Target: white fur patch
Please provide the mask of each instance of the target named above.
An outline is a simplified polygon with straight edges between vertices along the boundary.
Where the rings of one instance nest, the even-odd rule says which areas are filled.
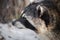
[[[30,3],[33,3],[34,1],[35,0],[30,0]]]

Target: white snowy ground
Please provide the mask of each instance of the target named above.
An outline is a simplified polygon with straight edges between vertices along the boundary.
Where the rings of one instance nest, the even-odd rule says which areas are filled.
[[[11,23],[5,24],[0,23],[0,40],[3,36],[4,38],[4,40],[40,40],[38,35],[32,30],[25,28],[22,24],[18,22],[20,24],[16,24],[14,27]]]

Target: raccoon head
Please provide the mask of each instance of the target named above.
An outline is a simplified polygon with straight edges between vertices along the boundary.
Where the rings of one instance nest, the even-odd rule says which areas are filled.
[[[47,6],[40,4],[42,3],[33,3],[29,5],[23,10],[25,11],[23,11],[21,16],[23,19],[23,17],[27,19],[29,23],[30,23],[38,30],[42,33],[47,33],[45,32],[50,31],[54,29],[56,25],[57,16],[57,12],[53,9],[55,8],[49,7],[51,4],[49,5],[47,4],[48,7],[45,7]]]

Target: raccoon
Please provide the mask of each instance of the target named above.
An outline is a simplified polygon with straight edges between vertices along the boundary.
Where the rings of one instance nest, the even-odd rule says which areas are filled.
[[[60,40],[60,24],[59,26],[60,22],[60,18],[58,10],[57,12],[57,7],[56,6],[52,1],[44,0],[45,1],[38,2],[34,2],[27,6],[23,11],[20,17],[17,21],[19,21],[23,24],[26,26],[24,27],[26,27],[33,30],[34,31],[41,37],[40,35],[42,35],[42,38],[45,40]],[[28,21],[28,22],[27,23],[27,21]],[[29,25],[28,26],[28,24],[29,24]],[[31,25],[32,25],[32,26],[31,27]],[[33,28],[32,29],[32,27],[33,27]],[[40,40],[41,40],[41,39],[40,38]]]

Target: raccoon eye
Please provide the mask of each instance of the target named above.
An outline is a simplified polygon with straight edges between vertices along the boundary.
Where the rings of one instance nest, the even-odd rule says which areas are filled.
[[[50,20],[49,17],[50,19],[47,9],[45,7],[38,5],[37,7],[38,17],[39,17],[44,20],[46,25],[48,25]]]
[[[37,11],[38,13],[38,17],[40,17],[41,13],[41,11],[39,7]]]
[[[36,8],[38,13],[38,17],[41,17],[45,11],[45,8],[42,6],[38,5]]]
[[[44,20],[46,25],[48,25],[50,21],[50,17],[47,11],[45,12],[44,13],[41,17],[41,19],[43,19]]]

